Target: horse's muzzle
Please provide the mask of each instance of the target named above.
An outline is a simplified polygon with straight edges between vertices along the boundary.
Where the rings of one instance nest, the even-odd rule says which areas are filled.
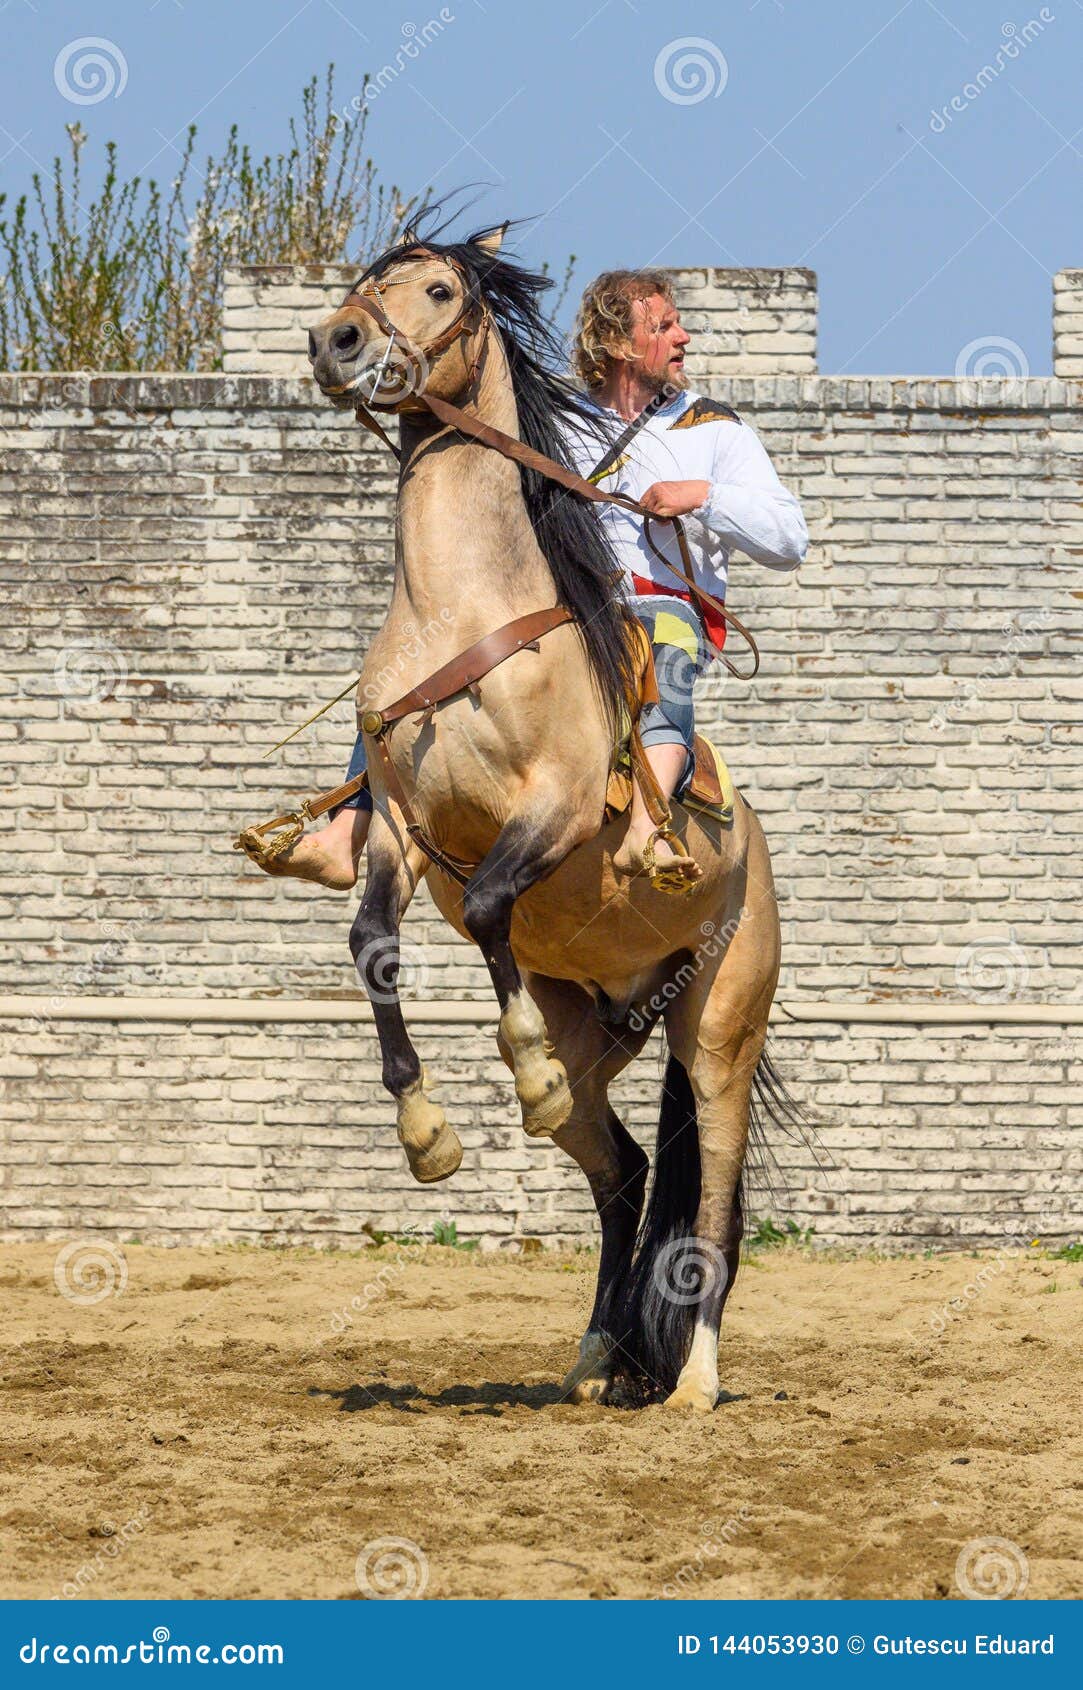
[[[308,331],[307,349],[314,379],[324,394],[330,398],[346,393],[363,371],[363,366],[371,361],[376,349],[356,318],[360,314],[340,312],[316,325]]]

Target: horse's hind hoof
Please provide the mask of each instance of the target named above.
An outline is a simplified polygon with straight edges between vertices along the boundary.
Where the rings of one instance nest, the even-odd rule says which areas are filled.
[[[462,1163],[463,1151],[460,1140],[448,1123],[441,1107],[428,1099],[419,1082],[401,1095],[398,1101],[398,1134],[406,1153],[413,1177],[420,1183],[433,1183],[451,1177]]]
[[[572,1112],[573,1101],[564,1066],[556,1059],[545,1059],[543,1070],[537,1076],[531,1075],[530,1081],[518,1083],[516,1088],[522,1110],[523,1129],[530,1136],[552,1136],[566,1123]]]
[[[718,1390],[708,1390],[694,1383],[678,1384],[674,1391],[664,1400],[663,1407],[667,1410],[682,1411],[703,1414],[712,1413],[717,1403]]]
[[[612,1369],[610,1359],[614,1346],[606,1335],[597,1331],[588,1331],[581,1342],[579,1358],[564,1378],[561,1387],[563,1395],[570,1401],[576,1403],[602,1403],[606,1401],[613,1386]]]
[[[594,1376],[577,1380],[571,1388],[564,1392],[570,1402],[577,1404],[603,1404],[607,1402],[613,1383],[612,1379],[604,1376]]]

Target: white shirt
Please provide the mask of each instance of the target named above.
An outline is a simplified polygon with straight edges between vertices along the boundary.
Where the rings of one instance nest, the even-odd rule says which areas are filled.
[[[719,598],[725,598],[730,553],[735,549],[778,571],[792,571],[804,559],[808,542],[806,525],[796,496],[783,486],[757,433],[719,401],[686,390],[660,409],[642,427],[598,486],[637,498],[658,481],[706,480],[711,486],[705,503],[683,519],[697,581]],[[645,543],[643,519],[613,506],[597,506],[625,575],[626,590],[633,593],[632,572],[668,587],[681,587],[680,577],[664,566]],[[576,470],[587,478],[604,453],[597,439],[578,431],[568,433],[568,445]],[[659,519],[651,523],[653,541],[666,556],[678,563],[679,554],[670,524]],[[614,442],[627,424],[615,413],[586,400],[607,423],[608,438]]]

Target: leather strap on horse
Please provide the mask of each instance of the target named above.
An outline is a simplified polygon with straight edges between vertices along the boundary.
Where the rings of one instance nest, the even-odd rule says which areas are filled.
[[[655,828],[668,828],[673,820],[668,801],[662,791],[643,745],[638,720],[632,723],[629,747],[629,754],[632,771],[644,801],[644,805]]]
[[[408,833],[423,852],[462,886],[466,884],[475,866],[450,856],[425,835],[392,761],[388,741],[393,726],[412,712],[431,712],[439,704],[470,688],[507,658],[524,649],[537,650],[540,639],[555,628],[576,622],[572,610],[559,605],[522,615],[485,636],[384,709],[363,711],[360,720],[361,731],[374,740],[381,762],[388,792],[402,815]],[[363,774],[289,812],[246,830],[233,842],[235,848],[249,851],[262,866],[273,861],[293,845],[303,832],[306,823],[338,807],[360,790],[368,777]],[[652,663],[648,688],[657,696]]]
[[[407,256],[418,259],[431,258],[456,270],[463,282],[464,294],[462,307],[453,321],[420,352],[415,352],[410,345],[402,345],[402,356],[412,363],[419,378],[427,376],[425,365],[450,347],[465,331],[475,310],[480,310],[481,336],[468,372],[468,387],[475,383],[488,336],[490,321],[488,309],[471,295],[465,272],[451,257],[434,254],[428,248],[418,247]],[[386,313],[378,284],[374,283],[368,287],[354,286],[344,303],[360,309],[372,318],[392,344],[400,334]],[[386,445],[400,463],[402,454],[379,422],[364,405],[359,403],[356,410],[357,419]],[[397,412],[402,410],[411,397],[423,399],[423,379],[414,395],[407,394],[390,408]]]
[[[393,725],[409,714],[432,711],[437,705],[468,689],[510,656],[524,649],[537,650],[541,637],[558,626],[576,622],[573,612],[560,605],[517,618],[482,638],[385,709],[362,712],[360,719],[361,732],[374,739],[380,758],[388,792],[402,815],[406,830],[421,850],[459,884],[465,886],[477,866],[453,857],[427,837],[420,824],[395,768],[388,742]]]
[[[397,461],[401,462],[401,452],[375,417],[362,405],[358,405],[356,411],[356,417],[368,430],[379,438],[392,453]]]
[[[389,729],[379,732],[375,741],[382,765],[388,793],[400,811],[407,833],[423,853],[461,886],[466,886],[476,866],[452,857],[427,837],[420,824],[395,769],[387,741]]]
[[[574,613],[565,606],[558,605],[519,617],[484,636],[390,705],[381,709],[360,712],[361,731],[375,737],[409,714],[427,710],[465,690],[509,657],[525,647],[536,649],[538,640],[555,627],[575,621]]]
[[[402,263],[427,258],[438,264],[443,264],[457,272],[463,283],[463,302],[460,311],[450,324],[425,347],[423,356],[426,360],[436,357],[449,348],[465,330],[473,311],[479,308],[479,302],[471,292],[463,269],[450,256],[437,254],[430,249],[419,245],[403,256]],[[379,284],[375,281],[368,286],[354,285],[343,305],[355,305],[372,316],[384,333],[390,336],[397,335],[398,331],[387,315],[383,306]],[[481,306],[483,324],[487,327],[488,312]]]

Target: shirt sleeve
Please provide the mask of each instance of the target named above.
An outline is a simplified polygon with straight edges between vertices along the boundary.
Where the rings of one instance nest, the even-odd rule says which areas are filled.
[[[692,514],[726,545],[775,570],[792,571],[804,560],[808,544],[807,528],[797,497],[782,485],[767,452],[755,431],[746,424],[719,424],[710,490],[707,500]]]

